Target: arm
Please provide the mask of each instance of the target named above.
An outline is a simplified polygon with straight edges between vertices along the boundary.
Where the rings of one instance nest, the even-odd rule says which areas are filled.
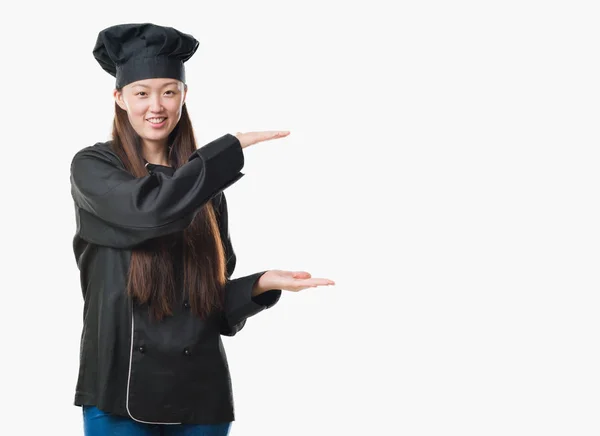
[[[227,336],[233,336],[244,327],[246,319],[276,304],[280,298],[282,291],[278,289],[264,290],[258,288],[257,283],[260,278],[266,271],[256,273],[235,279],[229,280],[235,268],[236,256],[231,243],[228,226],[228,213],[225,195],[222,191],[220,195],[220,201],[217,208],[220,233],[225,247],[225,253],[227,261],[227,271],[228,281],[225,287],[225,306],[221,322],[221,334]]]
[[[215,195],[245,175],[240,172],[245,162],[240,142],[235,136],[227,134],[195,151],[184,165],[177,169],[172,176],[157,172],[138,179],[128,172],[114,153],[96,146],[88,147],[78,152],[71,162],[71,192],[76,205],[78,230],[83,238],[94,243],[120,248],[128,248],[150,239],[183,230],[190,224],[196,212]]]

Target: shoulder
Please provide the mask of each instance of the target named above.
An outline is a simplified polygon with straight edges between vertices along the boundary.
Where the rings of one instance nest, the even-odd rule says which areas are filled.
[[[92,160],[107,163],[120,167],[124,167],[123,163],[116,153],[112,150],[112,140],[102,142],[98,142],[92,145],[82,148],[75,153],[71,161],[71,169],[74,165],[83,160],[88,161]]]

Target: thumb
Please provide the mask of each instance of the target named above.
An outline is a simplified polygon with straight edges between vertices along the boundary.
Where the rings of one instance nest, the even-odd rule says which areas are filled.
[[[311,274],[305,271],[295,271],[292,276],[293,278],[297,278],[304,279],[311,278]]]

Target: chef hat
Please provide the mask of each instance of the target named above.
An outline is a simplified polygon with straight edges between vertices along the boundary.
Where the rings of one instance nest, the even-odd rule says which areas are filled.
[[[134,81],[152,78],[171,78],[179,80],[185,83],[185,73],[184,64],[197,50],[199,43],[193,36],[181,32],[171,27],[165,27],[149,23],[139,24],[122,24],[109,27],[99,32],[92,54],[104,70],[116,78],[116,87],[120,88]]]

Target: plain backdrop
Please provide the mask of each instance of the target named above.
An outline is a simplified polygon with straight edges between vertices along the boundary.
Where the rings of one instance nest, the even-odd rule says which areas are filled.
[[[246,148],[245,177],[227,189],[232,240],[239,259],[234,278],[265,269],[302,270],[337,281],[335,286],[284,294],[277,306],[252,317],[238,335],[224,340],[232,374],[236,416],[230,435],[400,435],[413,436],[600,435],[599,263],[600,259],[599,157],[600,75],[600,17],[594,1],[313,1],[291,2],[257,0],[209,2],[20,2],[3,11],[1,32],[2,136],[2,289],[0,393],[3,435],[83,435],[80,408],[73,406],[82,322],[81,288],[71,244],[75,226],[68,171],[73,154],[82,148],[109,139],[112,122],[114,78],[103,71],[91,54],[98,32],[113,24],[151,21],[192,34],[201,42],[198,51],[186,64],[189,109],[200,147],[225,133],[290,129],[290,137]]]

